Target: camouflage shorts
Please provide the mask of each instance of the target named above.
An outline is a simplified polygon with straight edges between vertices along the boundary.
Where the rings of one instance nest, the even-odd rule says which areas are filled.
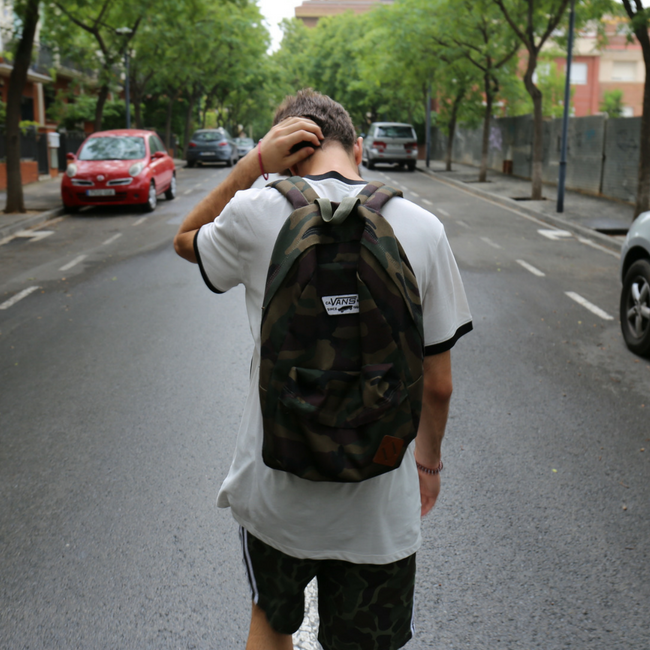
[[[242,528],[240,532],[246,568],[254,601],[265,613],[272,628],[282,634],[292,634],[298,630],[304,618],[304,589],[315,576],[318,582],[319,640],[324,650],[395,650],[405,645],[412,637],[413,601],[415,574],[415,554],[402,560],[385,565],[355,564],[343,561],[300,559],[289,556],[260,541]]]

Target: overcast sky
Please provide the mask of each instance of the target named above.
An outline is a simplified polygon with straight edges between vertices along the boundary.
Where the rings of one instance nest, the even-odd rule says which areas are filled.
[[[302,0],[256,0],[268,24],[272,38],[272,44],[271,49],[276,50],[279,46],[282,36],[281,31],[278,25],[283,18],[291,18],[295,16],[294,8],[302,4]]]

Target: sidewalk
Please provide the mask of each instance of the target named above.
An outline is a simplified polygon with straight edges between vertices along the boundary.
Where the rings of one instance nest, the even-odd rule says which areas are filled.
[[[2,211],[6,204],[6,191],[0,191],[0,240],[53,218],[64,214],[60,190],[62,174],[60,173],[58,177],[24,185],[23,190],[25,206],[27,213],[23,214],[6,214]],[[177,169],[185,166],[185,160],[173,159]]]
[[[543,196],[545,200],[538,201],[526,200],[531,194],[531,181],[488,170],[487,183],[478,183],[478,168],[458,163],[452,163],[452,172],[446,172],[442,161],[431,161],[428,170],[424,161],[418,161],[418,170],[476,195],[548,222],[561,229],[567,229],[586,235],[620,249],[620,239],[614,238],[625,234],[633,221],[634,209],[632,205],[617,201],[573,191],[565,191],[564,213],[556,213],[557,195],[557,186],[543,185]]]

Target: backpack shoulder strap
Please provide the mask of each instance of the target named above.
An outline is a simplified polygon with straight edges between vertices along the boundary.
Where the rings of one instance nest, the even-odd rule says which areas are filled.
[[[365,186],[358,196],[362,205],[376,212],[380,212],[382,207],[392,198],[396,196],[403,197],[403,191],[384,184],[379,181],[372,181]]]
[[[320,197],[302,177],[294,176],[289,178],[279,180],[269,184],[267,187],[271,187],[277,189],[281,194],[287,198],[295,210],[315,202]]]

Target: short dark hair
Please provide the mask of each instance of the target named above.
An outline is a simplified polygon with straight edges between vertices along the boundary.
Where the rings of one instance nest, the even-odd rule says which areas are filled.
[[[295,96],[287,96],[276,111],[273,122],[274,126],[288,117],[304,117],[312,120],[319,125],[322,131],[325,144],[328,140],[339,142],[346,151],[351,151],[356,141],[356,131],[349,115],[342,105],[310,88],[306,88],[297,92]]]

